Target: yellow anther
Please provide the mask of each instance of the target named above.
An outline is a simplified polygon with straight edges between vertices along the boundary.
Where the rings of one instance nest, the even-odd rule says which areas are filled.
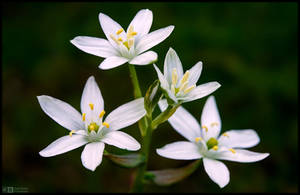
[[[212,149],[216,151],[217,149],[218,151],[218,146],[216,144],[215,147],[214,145]]]
[[[228,150],[232,152],[232,153],[236,153],[237,152],[233,149],[231,148]]]
[[[133,36],[137,35],[137,32],[131,32],[130,35]]]
[[[223,133],[222,135],[229,138],[229,135],[227,133]]]
[[[124,30],[122,28],[120,29],[116,32],[117,35],[121,34]]]
[[[83,113],[82,116],[82,120],[85,121],[86,113]]]
[[[181,85],[187,81],[189,77],[189,73],[190,75],[189,71],[186,71],[181,80]]]
[[[188,93],[195,88],[195,85],[193,85],[184,90],[184,94],[187,94]]]
[[[207,133],[208,129],[206,126],[202,126],[202,128],[204,128]]]
[[[94,104],[90,103],[89,105],[91,110],[95,109],[94,108]]]
[[[123,40],[120,36],[117,40],[121,42],[123,41]]]
[[[128,44],[128,41],[124,41],[126,42],[123,42],[123,44],[127,49],[131,49],[130,48]]]
[[[178,69],[174,68],[172,70],[172,84],[175,86],[177,83],[178,77],[177,70]]]
[[[216,126],[218,126],[218,123],[217,122],[213,122],[212,124],[211,122],[211,127]]]
[[[188,84],[188,82],[186,82],[180,86],[179,91],[184,91],[186,88]]]
[[[195,140],[197,142],[204,140],[200,137],[196,137]]]
[[[71,137],[72,135],[75,131],[76,130],[72,130],[69,134]]]
[[[105,112],[103,109],[99,115],[99,118],[102,118],[104,116]]]
[[[119,45],[120,43],[114,36],[110,34],[110,38],[113,40]]]
[[[109,124],[106,122],[104,122],[101,124],[107,128],[109,128]]]

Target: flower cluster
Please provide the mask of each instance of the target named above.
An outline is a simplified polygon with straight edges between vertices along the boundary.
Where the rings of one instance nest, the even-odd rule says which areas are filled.
[[[157,154],[163,157],[181,160],[190,160],[203,159],[204,168],[209,177],[222,188],[229,183],[229,172],[226,166],[220,160],[225,160],[241,162],[255,162],[265,158],[270,154],[253,152],[243,149],[257,145],[260,140],[256,132],[252,129],[240,130],[230,130],[220,135],[221,127],[221,122],[214,96],[210,96],[207,100],[202,111],[201,125],[181,104],[202,98],[211,94],[221,86],[218,82],[214,81],[203,84],[197,86],[202,70],[202,62],[198,61],[193,67],[184,72],[182,64],[175,50],[170,48],[166,55],[164,62],[163,72],[153,63],[157,61],[157,53],[153,51],[147,51],[164,40],[171,34],[174,28],[173,24],[149,33],[152,24],[153,14],[149,9],[142,9],[135,16],[125,31],[120,25],[108,16],[102,13],[99,14],[99,20],[106,39],[84,36],[77,36],[70,42],[84,52],[105,58],[99,66],[100,69],[111,69],[127,63],[131,65],[143,65],[152,64],[159,79],[151,85],[144,97],[139,97],[116,108],[105,117],[104,102],[101,92],[93,76],[89,77],[84,87],[80,103],[81,113],[65,102],[46,95],[37,96],[40,106],[45,113],[60,125],[69,130],[68,134],[54,141],[39,153],[42,157],[50,157],[64,153],[85,145],[81,155],[82,165],[93,172],[100,164],[105,153],[105,143],[119,148],[131,151],[136,151],[143,147],[135,138],[119,130],[139,122],[139,127],[141,131],[142,139],[152,139],[145,135],[157,128],[160,123],[168,121],[176,131],[188,140],[174,142],[156,150]],[[158,103],[161,113],[152,121],[152,111]],[[138,83],[133,81],[135,89],[139,90]]]

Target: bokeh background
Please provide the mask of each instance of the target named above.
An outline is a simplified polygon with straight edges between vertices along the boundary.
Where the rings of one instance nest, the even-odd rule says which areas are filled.
[[[298,3],[169,3],[165,2],[63,3],[46,3],[27,3],[2,3],[2,187],[25,187],[31,192],[128,192],[134,169],[120,168],[105,158],[94,173],[82,167],[80,157],[83,147],[64,154],[49,158],[40,157],[38,152],[59,137],[66,135],[68,131],[49,118],[40,108],[36,96],[41,95],[49,95],[67,102],[79,110],[82,91],[88,77],[94,75],[104,97],[106,111],[109,112],[118,106],[133,99],[132,86],[127,65],[105,71],[97,68],[103,59],[83,52],[68,42],[76,36],[83,35],[103,38],[104,34],[99,24],[98,17],[99,12],[105,13],[126,28],[139,9],[147,8],[152,10],[154,16],[151,31],[170,25],[176,25],[173,33],[163,42],[152,49],[158,53],[158,66],[162,70],[165,54],[170,46],[176,50],[186,70],[201,60],[203,64],[203,70],[198,84],[216,80],[223,85],[213,94],[216,98],[222,121],[222,130],[251,128],[256,130],[261,139],[261,143],[250,150],[260,152],[269,152],[270,156],[263,161],[252,163],[225,162],[229,169],[231,181],[225,188],[221,189],[209,179],[202,165],[188,178],[169,187],[162,187],[151,185],[146,185],[145,192],[298,192],[298,89],[298,46],[297,25]],[[191,162],[162,158],[155,153],[155,149],[173,141],[185,140],[165,122],[153,134],[149,166],[150,170],[181,167]],[[143,93],[157,77],[153,65],[136,67]],[[199,120],[206,98],[183,104]],[[135,124],[123,130],[140,141],[138,126]],[[119,153],[124,152],[108,146],[107,151]]]

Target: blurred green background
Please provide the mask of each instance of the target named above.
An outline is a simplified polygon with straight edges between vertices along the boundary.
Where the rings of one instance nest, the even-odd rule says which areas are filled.
[[[69,3],[36,3],[2,3],[2,186],[25,187],[31,192],[128,192],[134,170],[117,167],[105,158],[94,173],[82,167],[80,156],[83,147],[64,154],[49,158],[40,157],[38,152],[59,137],[66,135],[68,131],[56,123],[43,112],[38,103],[36,95],[49,95],[67,102],[79,110],[82,91],[88,77],[94,75],[103,95],[106,111],[110,112],[116,107],[133,99],[132,87],[127,64],[110,70],[101,70],[97,67],[104,59],[82,52],[69,42],[73,37],[81,35],[104,38],[104,34],[99,24],[98,17],[99,12],[105,13],[126,28],[139,9],[147,8],[153,11],[153,23],[150,31],[170,25],[176,25],[173,33],[163,42],[152,49],[158,53],[157,65],[162,71],[164,58],[169,47],[175,48],[186,70],[201,60],[204,66],[198,84],[216,80],[223,85],[213,94],[216,98],[222,121],[222,130],[255,128],[261,139],[261,143],[250,150],[260,152],[269,152],[270,156],[262,161],[254,163],[241,163],[224,161],[230,171],[230,182],[223,190],[210,180],[202,165],[187,179],[169,187],[162,187],[151,185],[146,186],[145,192],[298,192],[298,186],[298,89],[298,68],[297,3],[166,3],[161,2]],[[155,149],[173,141],[185,139],[174,131],[168,123],[164,123],[153,134],[149,166],[150,170],[181,167],[192,161],[169,160],[157,155]],[[153,65],[136,67],[143,93],[157,77]],[[199,120],[206,98],[183,104]],[[123,130],[140,141],[138,126],[135,124]],[[108,151],[119,152],[117,148],[107,146]]]

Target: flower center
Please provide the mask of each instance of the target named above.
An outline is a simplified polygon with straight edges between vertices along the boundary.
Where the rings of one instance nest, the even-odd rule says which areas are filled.
[[[96,124],[98,123],[92,122],[88,125],[88,129],[89,133],[92,131],[93,131],[97,132],[99,128],[99,125]]]
[[[195,85],[191,85],[190,87],[186,87],[188,86],[188,82],[190,74],[190,72],[188,71],[186,71],[181,80],[179,84],[177,84],[178,82],[178,78],[177,69],[175,68],[173,68],[172,73],[172,83],[171,88],[172,92],[176,95],[181,92],[181,93],[185,94],[184,95],[188,93],[193,89],[195,88]]]
[[[218,148],[218,141],[214,138],[210,138],[206,143],[208,150],[212,148],[212,149],[217,150]]]
[[[128,32],[127,32],[126,36],[126,40],[123,40],[121,36],[120,38],[120,34],[124,31],[122,28],[117,31],[116,34],[116,38],[114,35],[110,34],[111,39],[117,43],[117,45],[123,44],[129,51],[130,49],[134,44],[134,36],[138,35],[136,34],[138,33],[134,31],[133,26],[129,26]]]

